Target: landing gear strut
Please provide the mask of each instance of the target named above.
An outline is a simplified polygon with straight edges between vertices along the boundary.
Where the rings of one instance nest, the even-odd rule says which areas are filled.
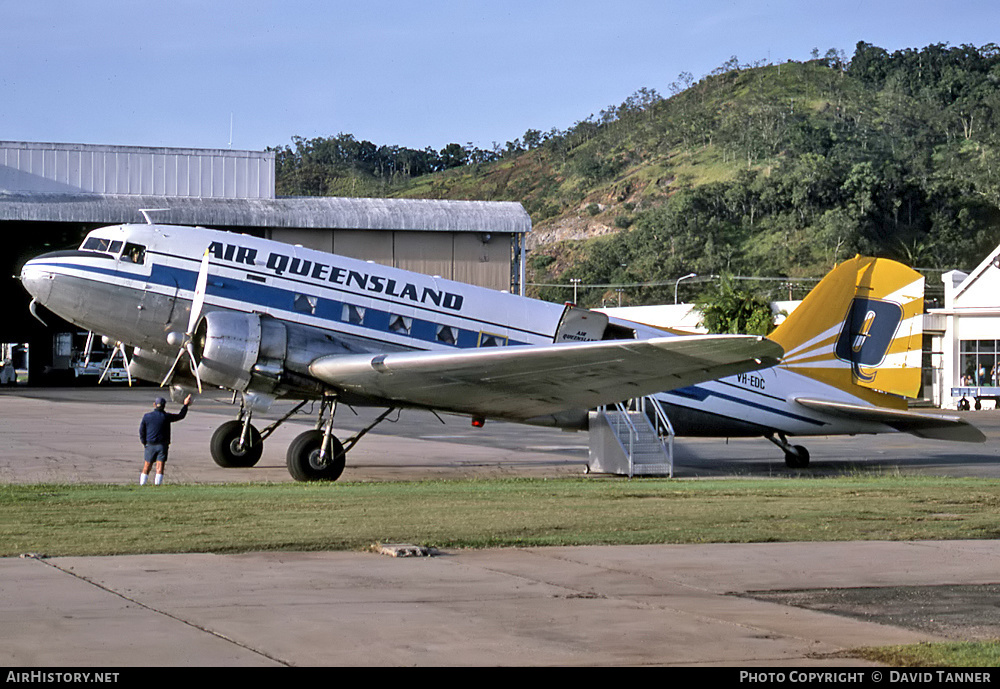
[[[805,468],[809,466],[810,456],[808,451],[803,445],[794,445],[790,444],[782,433],[772,434],[766,437],[784,451],[786,466],[790,468]]]
[[[367,427],[342,443],[333,433],[333,422],[337,404],[337,396],[329,395],[322,399],[315,429],[299,434],[291,443],[286,454],[286,464],[290,474],[296,481],[336,481],[342,474],[345,467],[346,453],[369,431],[388,417],[396,408],[389,408]],[[260,431],[251,424],[251,412],[245,403],[241,404],[239,419],[223,423],[213,435],[211,443],[211,455],[218,465],[226,468],[255,466],[263,454],[263,441],[290,417],[299,412],[308,401],[303,401],[277,421]]]
[[[372,423],[342,443],[332,433],[333,422],[337,403],[336,397],[327,397],[322,401],[316,428],[299,435],[289,447],[286,457],[286,462],[289,472],[296,481],[311,481],[318,480],[335,481],[340,477],[345,467],[346,453],[354,447],[361,438],[390,415],[396,408],[389,408]],[[324,418],[328,413],[328,417],[324,423]]]
[[[303,433],[296,437],[289,447],[286,456],[286,463],[290,474],[296,481],[309,481],[318,480],[335,481],[342,475],[346,462],[346,451],[341,443],[332,433],[332,429],[337,399],[325,398],[322,402],[316,429]],[[329,412],[328,418],[324,424],[323,418]]]
[[[214,433],[209,446],[213,460],[222,468],[248,468],[256,465],[263,453],[263,441],[280,425],[303,407],[307,403],[303,401],[278,421],[268,426],[261,432],[251,423],[252,411],[243,399],[241,403],[238,419],[224,423]]]
[[[226,468],[240,467],[245,468],[255,466],[261,457],[263,450],[263,445],[260,432],[246,420],[246,424],[241,420],[232,420],[221,425],[212,436],[210,447],[212,458],[220,466]]]

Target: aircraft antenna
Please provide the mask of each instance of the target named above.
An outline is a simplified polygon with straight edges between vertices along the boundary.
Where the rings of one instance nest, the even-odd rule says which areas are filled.
[[[153,223],[148,213],[155,212],[166,212],[170,210],[169,208],[151,208],[149,209],[138,209],[145,219],[146,223],[152,225]]]

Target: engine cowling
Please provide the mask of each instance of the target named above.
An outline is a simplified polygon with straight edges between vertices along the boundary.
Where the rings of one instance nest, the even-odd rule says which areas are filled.
[[[173,362],[172,358],[154,351],[136,348],[133,352],[128,368],[130,374],[133,378],[157,383],[161,381],[170,369]],[[196,389],[197,383],[187,366],[178,366],[175,373],[174,383],[192,389]]]
[[[203,383],[245,392],[251,387],[258,392],[271,392],[278,384],[284,369],[284,362],[287,351],[287,332],[283,324],[260,314],[252,314],[224,311],[213,311],[203,316],[196,329],[193,340],[199,375]]]

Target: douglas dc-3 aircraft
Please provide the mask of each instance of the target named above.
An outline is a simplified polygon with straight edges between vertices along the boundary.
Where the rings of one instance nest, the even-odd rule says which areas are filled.
[[[398,408],[421,408],[471,416],[475,426],[490,418],[576,429],[585,428],[589,408],[658,393],[681,430],[710,435],[765,435],[785,449],[788,464],[803,465],[809,460],[804,448],[789,445],[785,435],[906,431],[929,437],[979,441],[980,433],[955,417],[930,417],[882,407],[892,387],[882,382],[906,378],[899,369],[919,362],[922,285],[917,274],[889,261],[858,258],[832,272],[770,339],[736,335],[683,336],[568,305],[558,305],[263,239],[202,228],[146,223],[106,227],[90,232],[78,250],[52,252],[25,263],[20,279],[34,300],[72,323],[100,334],[121,353],[133,346],[130,375],[169,386],[178,394],[208,385],[232,390],[241,403],[238,418],[221,425],[210,440],[213,459],[221,466],[254,466],[261,456],[265,438],[309,401],[320,401],[316,428],[299,435],[287,449],[287,467],[296,480],[336,480],[344,469],[346,453],[375,423],[342,444],[332,432],[337,402],[388,408],[375,424]],[[251,424],[252,413],[266,411],[277,397],[303,401],[262,433]]]

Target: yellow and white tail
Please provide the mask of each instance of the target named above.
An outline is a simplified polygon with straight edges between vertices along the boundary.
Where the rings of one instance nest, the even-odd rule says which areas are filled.
[[[922,326],[924,277],[910,268],[892,260],[858,256],[835,268],[810,292],[802,303],[769,337],[785,348],[784,366],[791,370],[848,391],[878,404],[893,406],[892,396],[916,397],[920,386],[922,359]]]

